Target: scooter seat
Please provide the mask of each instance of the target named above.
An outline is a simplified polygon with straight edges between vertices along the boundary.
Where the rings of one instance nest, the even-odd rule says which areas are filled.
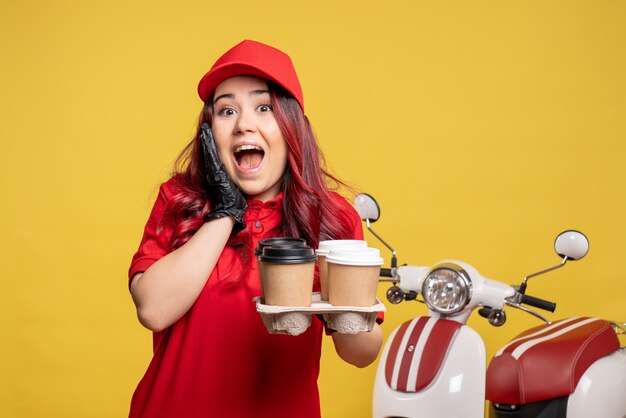
[[[487,370],[486,383],[486,396],[492,403],[518,405],[569,395],[574,391],[581,377],[590,365],[598,359],[615,351],[620,347],[619,341],[610,323],[604,320],[594,318],[576,317],[533,328],[517,336],[495,354]]]

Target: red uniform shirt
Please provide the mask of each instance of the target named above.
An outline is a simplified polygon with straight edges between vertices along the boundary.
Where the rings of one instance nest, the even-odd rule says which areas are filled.
[[[320,417],[320,410],[317,383],[323,326],[315,317],[309,330],[298,336],[268,334],[251,298],[261,295],[256,260],[242,280],[233,285],[232,279],[240,274],[242,265],[236,248],[226,246],[204,288],[191,308],[182,318],[165,330],[154,335],[154,356],[132,399],[129,417],[162,417],[183,418],[206,417],[272,417]],[[157,224],[172,193],[172,180],[162,185],[156,202],[146,225],[142,242],[131,263],[129,278],[144,270],[170,251],[159,244],[156,234]],[[268,237],[267,232],[282,221],[282,196],[266,202],[251,201],[243,219],[253,233],[253,245]],[[353,217],[353,239],[363,239],[361,221],[355,210],[339,194],[333,194],[333,198]]]

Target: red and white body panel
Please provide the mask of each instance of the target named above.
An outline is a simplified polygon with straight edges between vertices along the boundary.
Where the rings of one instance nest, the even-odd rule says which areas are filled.
[[[626,354],[622,348],[598,360],[590,366],[581,378],[575,390],[569,398],[567,418],[622,418],[626,417]]]
[[[485,371],[485,347],[481,338],[474,330],[457,322],[428,317],[419,317],[407,322],[395,330],[386,343],[378,367],[374,389],[373,412],[374,418],[392,417],[449,418],[484,418]]]

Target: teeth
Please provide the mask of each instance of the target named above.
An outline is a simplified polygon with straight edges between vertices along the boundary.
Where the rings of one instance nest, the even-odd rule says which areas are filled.
[[[236,153],[247,150],[256,150],[260,151],[262,150],[258,147],[253,145],[243,145],[236,148],[235,153]]]

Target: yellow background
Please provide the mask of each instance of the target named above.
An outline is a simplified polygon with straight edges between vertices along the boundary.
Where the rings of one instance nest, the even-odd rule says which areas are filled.
[[[1,262],[0,267],[0,417],[114,417],[127,415],[129,400],[151,357],[150,333],[138,324],[126,284],[126,272],[161,181],[165,180],[175,157],[190,138],[201,104],[195,93],[197,82],[219,54],[245,37],[272,44],[290,53],[303,83],[307,110],[332,170],[360,190],[377,196],[384,216],[374,228],[398,250],[400,262],[421,265],[447,258],[467,260],[486,276],[517,284],[527,274],[558,262],[551,245],[557,232],[571,227],[583,230],[592,242],[588,258],[530,283],[530,294],[558,301],[557,318],[580,314],[625,320],[623,263],[626,226],[626,145],[626,2],[617,0],[571,1],[317,1],[313,2],[119,1],[0,1]],[[341,363],[326,341],[320,381],[324,417],[368,417],[375,366],[360,370]],[[531,317],[510,311],[508,324],[496,330],[476,316],[469,323],[485,335],[488,354],[523,329],[539,322]],[[402,321],[426,312],[422,304],[406,303],[389,307],[383,329],[386,336]]]

